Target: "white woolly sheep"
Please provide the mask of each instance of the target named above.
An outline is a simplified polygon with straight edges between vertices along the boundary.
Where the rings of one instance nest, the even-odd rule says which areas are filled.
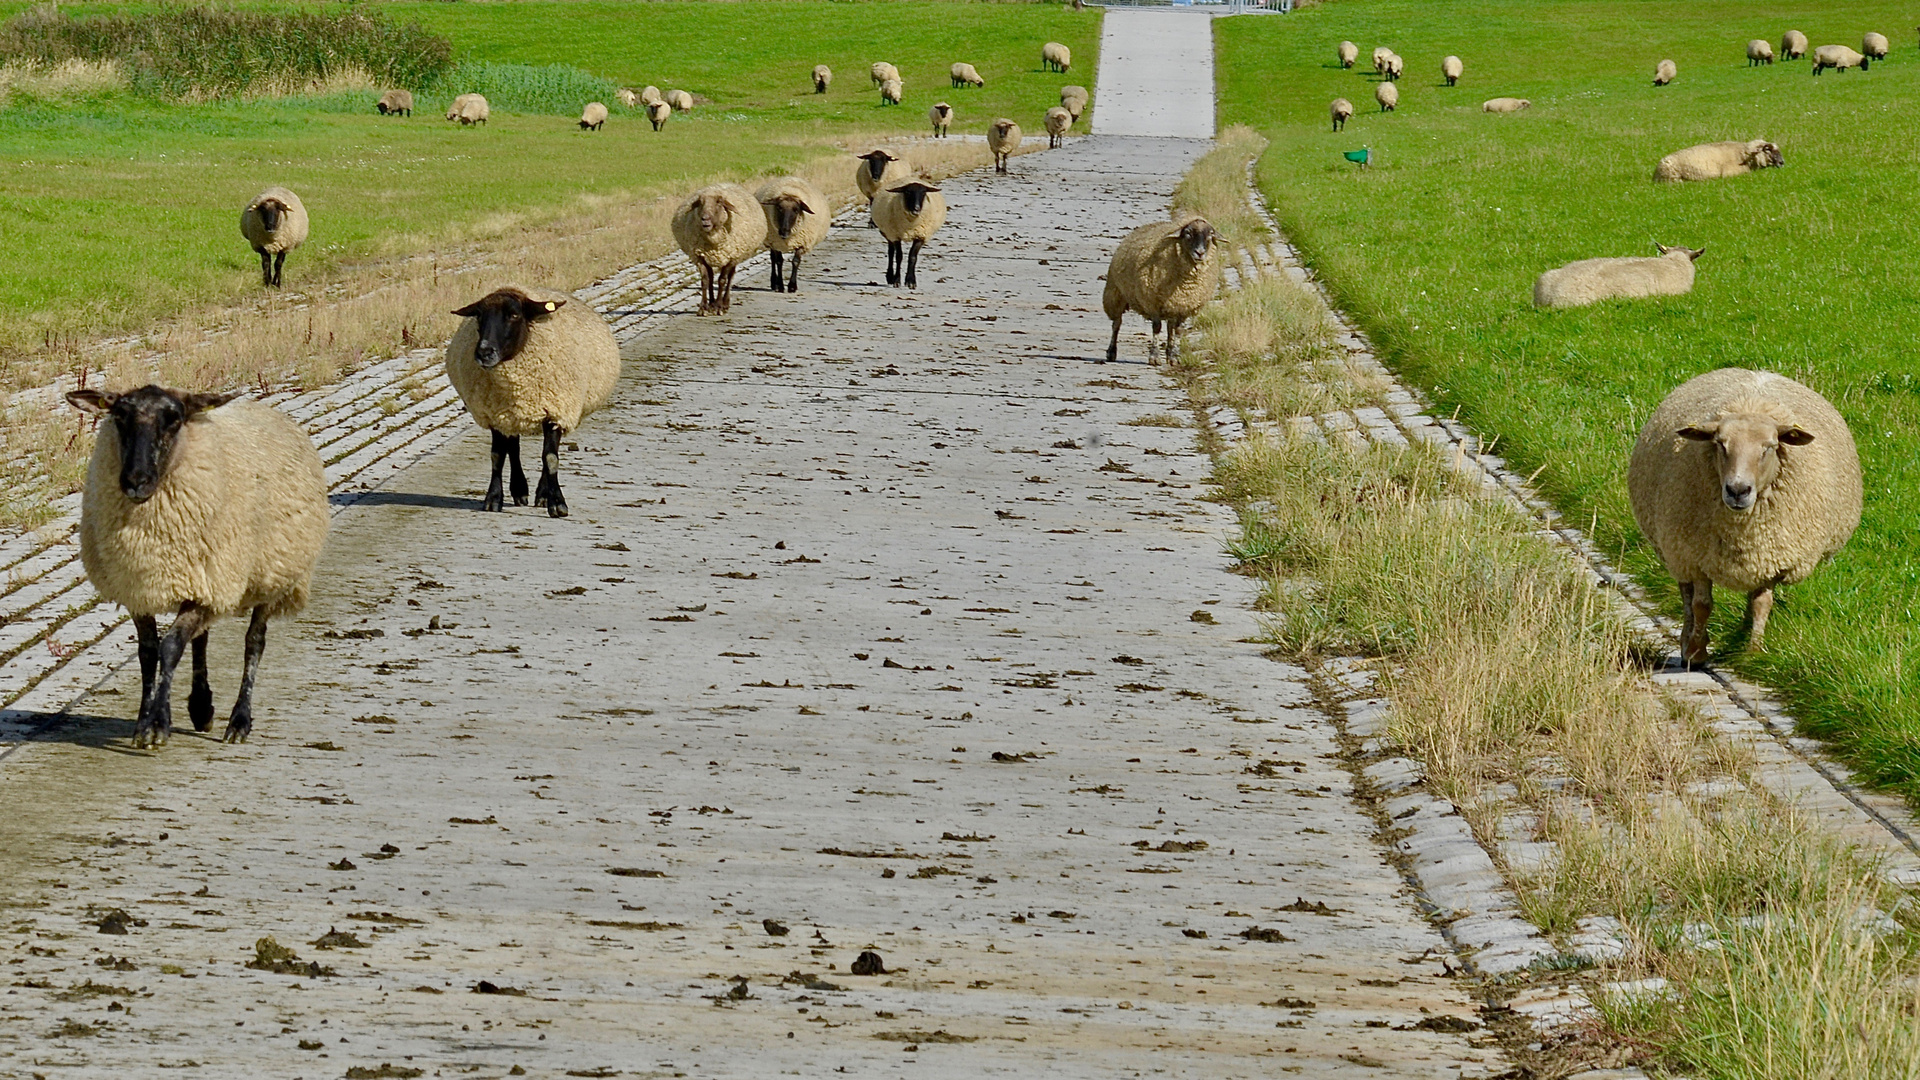
[[[1784,375],[1727,367],[1693,378],[1668,394],[1639,433],[1628,467],[1629,494],[1635,521],[1679,587],[1685,614],[1681,654],[1688,665],[1706,662],[1715,584],[1748,594],[1749,648],[1761,650],[1776,587],[1802,581],[1847,542],[1861,518],[1863,485],[1855,444],[1845,421],[1823,396]]]
[[[638,107],[641,103],[638,93],[629,88],[621,87],[616,92],[616,97],[622,106],[630,109]]]
[[[1460,57],[1450,55],[1442,59],[1441,71],[1448,87],[1456,86],[1465,69]]]
[[[260,257],[263,286],[278,288],[282,283],[282,272],[286,255],[304,242],[309,232],[309,217],[300,199],[288,189],[276,186],[261,192],[244,208],[240,221],[240,231]]]
[[[871,203],[878,191],[895,182],[907,179],[911,171],[906,163],[886,150],[876,149],[860,156],[855,178],[858,190]]]
[[[1057,148],[1062,145],[1073,124],[1073,117],[1065,107],[1055,106],[1047,111],[1043,119],[1043,125],[1049,137],[1049,149]]]
[[[1788,30],[1782,37],[1780,49],[1780,55],[1787,60],[1793,60],[1800,59],[1807,51],[1809,47],[1808,39],[1804,33],[1796,30]]]
[[[920,181],[911,181],[887,188],[876,195],[873,206],[873,220],[887,242],[888,254],[886,280],[889,285],[904,284],[907,289],[917,288],[917,258],[926,240],[930,239],[944,223],[947,208],[939,188]],[[910,252],[902,260],[903,244],[911,242]]]
[[[385,92],[376,104],[377,111],[382,115],[397,115],[410,117],[413,110],[413,94],[405,89],[393,89]]]
[[[1357,45],[1350,41],[1341,41],[1337,47],[1337,57],[1340,67],[1344,69],[1351,69],[1357,61],[1359,50]]]
[[[1396,111],[1399,99],[1399,92],[1395,83],[1388,81],[1384,81],[1376,85],[1375,94],[1376,99],[1382,112]]]
[[[1378,46],[1373,49],[1371,57],[1373,68],[1376,74],[1384,74],[1386,59],[1394,54],[1392,48],[1385,46]]]
[[[984,87],[984,80],[972,64],[957,62],[950,67],[950,79],[952,87],[956,88],[965,87],[972,87],[979,88]]]
[[[1866,58],[1872,60],[1884,60],[1888,56],[1891,47],[1888,37],[1876,32],[1869,32],[1864,35],[1861,51]]]
[[[657,101],[664,101],[660,90],[656,86],[648,85],[640,91],[638,96],[641,103],[645,104]]]
[[[886,80],[879,86],[883,105],[897,105],[901,103],[903,98],[903,85],[900,79],[895,78]]]
[[[1677,76],[1677,67],[1671,59],[1663,59],[1657,63],[1653,83],[1656,87],[1670,84]]]
[[[207,731],[215,717],[206,661],[207,633],[217,619],[249,611],[241,687],[222,738],[228,742],[245,741],[253,727],[251,700],[270,620],[304,608],[330,519],[323,465],[309,437],[294,422],[270,407],[229,394],[187,393],[151,385],[123,393],[81,389],[66,396],[74,406],[102,418],[87,472],[79,529],[82,559],[90,582],[103,598],[127,609],[136,627],[143,690],[133,740],[136,749],[164,743],[172,733],[171,686],[177,663],[191,642],[194,680],[187,707],[195,730]],[[164,612],[175,616],[164,639],[155,618]]]
[[[1388,54],[1381,72],[1388,81],[1397,81],[1404,73],[1404,60],[1397,54]]]
[[[1337,133],[1343,129],[1345,122],[1353,116],[1354,106],[1347,98],[1336,98],[1330,104],[1329,108],[1333,131]]]
[[[672,232],[680,248],[701,268],[703,293],[699,315],[723,314],[730,308],[731,286],[738,264],[761,249],[766,235],[766,217],[751,192],[739,184],[721,183],[697,190],[676,211],[672,219]]]
[[[491,477],[482,509],[491,513],[503,508],[502,464],[510,463],[513,504],[526,505],[528,491],[520,456],[520,437],[539,433],[543,439],[541,476],[532,499],[555,519],[570,513],[559,482],[560,437],[577,428],[581,420],[609,402],[622,369],[618,345],[609,327],[592,307],[561,292],[507,285],[452,313],[464,317],[446,348],[446,374],[477,424],[491,432]]]
[[[601,102],[590,102],[585,107],[578,123],[581,129],[598,131],[602,128],[608,117],[608,108]]]
[[[1749,67],[1773,64],[1775,57],[1772,45],[1764,39],[1752,39],[1747,43],[1746,54]]]
[[[938,102],[929,109],[929,118],[932,128],[935,138],[946,138],[953,118],[953,111],[950,105],[944,102]]]
[[[1764,138],[1747,141],[1728,141],[1696,145],[1663,157],[1654,170],[1655,181],[1696,181],[1743,175],[1755,169],[1781,166],[1784,162],[1778,147]]]
[[[901,79],[900,71],[890,62],[881,61],[873,63],[870,67],[870,79],[876,89],[888,79]]]
[[[1117,360],[1118,338],[1124,314],[1132,310],[1150,321],[1149,363],[1153,364],[1154,344],[1163,323],[1167,326],[1164,354],[1170,365],[1177,356],[1176,339],[1185,320],[1205,306],[1216,293],[1220,279],[1218,247],[1224,241],[1205,218],[1190,216],[1175,221],[1153,222],[1136,228],[1119,244],[1110,260],[1103,295],[1103,309],[1112,322],[1112,335],[1106,357],[1108,363]]]
[[[1542,273],[1536,281],[1533,296],[1538,307],[1567,308],[1584,306],[1610,299],[1633,299],[1669,295],[1682,295],[1691,291],[1695,280],[1695,262],[1705,250],[1656,245],[1659,257],[1617,257],[1580,260]]]
[[[456,96],[450,104],[446,119],[450,121],[456,121],[464,127],[488,122],[490,111],[489,103],[483,95],[476,93],[469,93]]]
[[[993,121],[987,133],[987,144],[994,158],[996,172],[1003,174],[1009,173],[1008,161],[1012,155],[1016,153],[1021,143],[1023,136],[1020,126],[1010,119],[1002,117]]]
[[[829,66],[824,64],[818,64],[813,68],[812,75],[815,94],[823,94],[827,93],[832,81],[832,72]]]
[[[662,100],[654,100],[646,102],[645,111],[654,131],[657,132],[661,130],[672,114],[672,107]]]
[[[1062,107],[1066,108],[1076,122],[1080,119],[1089,101],[1089,94],[1086,88],[1082,86],[1070,84],[1062,87],[1060,91],[1060,103]]]
[[[769,180],[754,194],[765,215],[767,228],[764,243],[770,254],[772,269],[772,292],[797,292],[801,257],[818,246],[826,238],[831,222],[832,204],[817,187],[799,177],[785,177]],[[792,263],[790,275],[783,281],[783,259],[790,254]]]
[[[1508,97],[1501,97],[1487,100],[1483,104],[1483,112],[1492,113],[1512,113],[1531,107],[1530,99],[1523,99]]]
[[[1065,73],[1071,68],[1071,52],[1068,46],[1057,42],[1048,42],[1043,47],[1041,54],[1044,70]]]
[[[1839,45],[1828,45],[1816,48],[1813,52],[1812,74],[1819,77],[1827,67],[1842,70],[1857,66],[1864,71],[1869,69],[1870,59],[1848,47]]]
[[[692,93],[682,90],[676,89],[667,91],[664,97],[665,102],[676,111],[684,113],[693,111],[695,103]]]

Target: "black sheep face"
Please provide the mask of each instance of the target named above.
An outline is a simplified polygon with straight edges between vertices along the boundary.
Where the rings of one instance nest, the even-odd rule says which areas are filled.
[[[475,346],[475,361],[482,369],[490,369],[515,357],[525,348],[534,322],[549,316],[565,304],[566,300],[536,300],[515,289],[502,288],[471,304],[454,311],[455,315],[474,318],[477,322],[478,337]]]
[[[173,390],[150,384],[136,390],[119,393],[101,390],[79,390],[67,394],[68,403],[90,414],[107,418],[119,443],[121,463],[119,486],[124,497],[137,504],[151,499],[171,465],[182,428],[205,412],[233,400],[239,394],[191,393]]]
[[[869,178],[877,183],[883,176],[887,165],[898,158],[883,150],[875,150],[860,156],[866,161]]]
[[[765,204],[772,210],[772,218],[778,235],[782,240],[790,239],[791,234],[803,215],[814,213],[812,209],[800,198],[790,195],[782,195]]]
[[[1204,260],[1219,237],[1213,226],[1203,218],[1193,218],[1182,225],[1177,235],[1181,248],[1191,262],[1198,263]]]
[[[255,211],[267,231],[272,232],[279,228],[281,218],[288,210],[287,206],[276,198],[266,198],[256,204]]]
[[[938,192],[942,189],[916,181],[894,187],[889,190],[900,195],[907,211],[916,215],[922,212],[928,194]]]

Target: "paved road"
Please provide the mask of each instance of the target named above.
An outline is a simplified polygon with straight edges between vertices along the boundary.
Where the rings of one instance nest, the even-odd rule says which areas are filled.
[[[1103,17],[1100,94],[1091,129],[1096,134],[1124,136],[1210,139],[1215,133],[1211,14],[1191,9],[1143,9],[1108,7]]]

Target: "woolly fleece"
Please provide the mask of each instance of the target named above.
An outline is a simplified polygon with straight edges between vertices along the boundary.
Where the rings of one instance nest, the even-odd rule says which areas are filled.
[[[481,368],[473,356],[478,339],[478,318],[464,317],[445,351],[447,376],[478,426],[510,436],[541,435],[545,420],[551,420],[564,431],[575,430],[583,418],[603,407],[609,400],[620,375],[621,361],[617,344],[610,329],[592,306],[563,292],[510,285],[534,300],[569,300],[556,311],[532,324],[526,345],[518,355],[490,369]]]

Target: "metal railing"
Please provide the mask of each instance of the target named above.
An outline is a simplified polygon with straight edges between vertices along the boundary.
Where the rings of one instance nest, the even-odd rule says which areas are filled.
[[[1173,10],[1187,9],[1221,15],[1253,13],[1284,13],[1292,10],[1294,0],[1089,0],[1089,6],[1107,7],[1162,8]]]

